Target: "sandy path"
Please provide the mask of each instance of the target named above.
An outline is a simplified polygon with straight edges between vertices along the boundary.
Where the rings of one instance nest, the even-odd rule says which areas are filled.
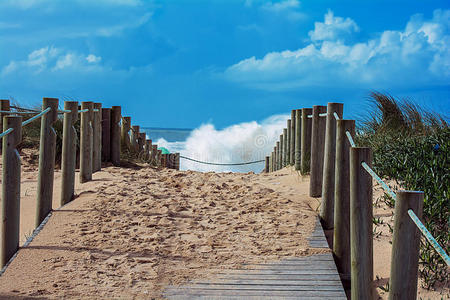
[[[94,181],[76,186],[80,197],[70,204],[55,212],[43,230],[28,247],[20,250],[18,256],[0,279],[0,297],[14,299],[30,296],[57,299],[64,297],[71,298],[105,298],[140,299],[159,298],[163,287],[169,284],[182,283],[189,279],[207,276],[214,269],[238,267],[241,263],[260,262],[288,256],[296,256],[323,251],[308,248],[306,239],[313,230],[316,214],[312,207],[317,206],[317,200],[307,197],[308,183],[286,169],[269,175],[184,172],[169,170],[157,171],[149,168],[133,169],[109,167],[94,175]]]

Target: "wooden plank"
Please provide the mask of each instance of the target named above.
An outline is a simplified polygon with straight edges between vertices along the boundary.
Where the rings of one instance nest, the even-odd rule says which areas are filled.
[[[212,284],[223,285],[247,285],[251,286],[255,285],[276,286],[282,285],[283,286],[307,286],[311,287],[320,286],[340,286],[341,282],[337,280],[331,281],[319,281],[291,280],[270,280],[248,279],[236,279],[232,280],[228,279],[217,279],[213,281],[195,281],[195,285],[208,285]]]
[[[317,286],[312,286],[282,285],[270,285],[264,284],[260,285],[254,284],[226,284],[206,283],[208,284],[195,283],[197,284],[185,286],[186,289],[193,291],[199,290],[204,291],[230,290],[239,291],[243,290],[248,291],[305,291],[334,291],[338,292],[342,289],[338,286],[333,285],[329,286],[327,285]]]
[[[326,282],[329,281],[340,281],[340,277],[336,274],[317,274],[313,275],[309,274],[305,275],[305,274],[300,275],[282,274],[252,274],[220,275],[220,274],[214,279],[219,280],[223,279],[234,280],[283,280],[314,281]]]
[[[272,269],[273,270],[267,269],[252,270],[244,269],[234,269],[232,270],[220,270],[216,273],[219,274],[239,274],[239,275],[245,272],[246,273],[251,275],[258,274],[280,274],[303,275],[309,275],[324,274],[326,275],[332,273],[336,273],[332,271],[334,270],[328,270],[330,269],[325,270],[303,269],[294,270]]]
[[[250,296],[257,296],[261,297],[264,296],[275,297],[279,297],[280,299],[284,299],[280,297],[310,297],[312,296],[320,298],[325,297],[334,297],[334,299],[346,299],[344,291],[276,291],[266,290],[262,291],[242,290],[227,290],[223,289],[211,290],[194,290],[183,288],[166,292],[163,296],[169,297],[173,295],[179,295],[190,296],[186,299],[192,299],[192,296],[237,296],[246,297],[241,299],[246,299]]]
[[[210,300],[233,300],[242,299],[242,296],[225,296],[219,295],[221,296],[211,295],[206,296],[196,295],[188,295],[190,296],[182,295],[174,295],[169,298],[176,300],[195,299],[201,300],[205,299]],[[285,296],[281,297],[270,297],[270,299],[297,300],[307,300],[311,299],[330,300],[346,300],[345,296],[336,298],[335,296],[327,297],[329,296],[305,296],[307,297],[300,296],[288,297]],[[246,296],[245,299],[248,300],[259,300],[262,298],[259,296]]]

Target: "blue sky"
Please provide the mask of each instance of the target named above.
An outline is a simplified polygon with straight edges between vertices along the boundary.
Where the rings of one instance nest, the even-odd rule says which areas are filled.
[[[292,109],[335,101],[345,102],[345,116],[354,118],[367,112],[367,96],[372,89],[387,92],[395,96],[410,97],[432,109],[449,114],[450,107],[450,1],[424,1],[327,1],[323,0],[305,1],[290,0],[278,1],[224,1],[64,0],[1,0],[0,5],[0,98],[14,97],[19,103],[31,105],[40,103],[42,97],[57,97],[61,100],[86,100],[103,102],[105,106],[122,105],[124,115],[130,115],[134,124],[151,127],[194,128],[209,121],[219,128],[242,122],[264,119],[272,115],[287,113]]]

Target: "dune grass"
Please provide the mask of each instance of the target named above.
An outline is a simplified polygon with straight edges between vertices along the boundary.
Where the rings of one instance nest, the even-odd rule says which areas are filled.
[[[424,191],[425,197],[423,219],[427,228],[448,253],[450,249],[450,173],[450,129],[446,117],[440,114],[424,109],[409,99],[398,99],[391,96],[377,92],[371,92],[370,99],[373,109],[369,116],[364,119],[358,131],[357,144],[372,147],[374,156],[374,168],[379,175],[386,178],[395,179],[404,189]],[[424,280],[426,288],[431,288],[439,281],[444,282],[450,279],[445,263],[428,242],[423,238],[421,242],[419,271]],[[394,205],[395,201],[387,195],[383,195],[389,205]]]

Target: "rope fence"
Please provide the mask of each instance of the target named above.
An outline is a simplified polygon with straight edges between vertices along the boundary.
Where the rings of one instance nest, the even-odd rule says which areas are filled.
[[[310,182],[309,196],[314,197],[322,197],[319,215],[324,229],[333,229],[333,252],[339,272],[351,287],[351,299],[373,299],[372,291],[373,273],[373,224],[372,183],[373,179],[380,184],[386,193],[395,200],[394,227],[393,233],[390,282],[389,283],[392,295],[406,295],[405,299],[417,299],[416,290],[418,279],[418,269],[420,237],[421,232],[448,266],[450,266],[449,256],[420,220],[424,202],[424,193],[419,191],[401,191],[393,192],[390,188],[372,169],[372,149],[363,147],[357,147],[353,138],[355,131],[355,121],[342,119],[343,105],[339,103],[328,103],[327,106],[317,106],[293,110],[285,128],[270,155],[266,157],[266,173],[279,170],[286,166],[293,165],[295,169],[303,174],[309,174]]]
[[[181,158],[198,163],[209,165],[226,166],[233,166],[246,165],[264,162],[267,160],[260,160],[247,162],[235,163],[219,163],[207,162],[198,160],[180,155],[180,159]]]
[[[62,150],[61,155],[61,194],[60,201],[61,207],[73,200],[75,195],[75,171],[77,159],[79,163],[79,170],[80,184],[92,180],[92,174],[100,170],[103,162],[110,162],[116,166],[121,166],[121,152],[128,151],[127,155],[132,154],[134,158],[158,168],[164,167],[168,168],[179,169],[179,162],[180,158],[178,153],[162,154],[161,150],[148,139],[143,131],[137,134],[131,127],[125,127],[126,122],[119,123],[122,119],[120,106],[113,106],[109,108],[104,108],[101,103],[81,102],[81,109],[77,101],[64,101],[64,109],[58,109],[59,100],[55,98],[43,98],[42,111],[15,106],[11,106],[9,100],[0,100],[0,128],[6,128],[4,132],[0,133],[0,138],[8,140],[2,143],[2,205],[3,225],[0,229],[0,264],[4,271],[9,261],[13,259],[19,248],[20,222],[19,223],[20,207],[16,204],[20,202],[21,168],[20,159],[17,155],[17,147],[22,141],[22,128],[41,117],[40,129],[39,158],[35,228],[43,225],[52,211],[55,161],[56,151],[56,134],[54,125],[58,118],[58,114],[63,114]],[[130,142],[135,139],[136,148],[130,148]],[[78,120],[80,124],[79,131],[75,129],[75,124]],[[23,115],[31,115],[29,119],[23,121]],[[129,142],[121,146],[122,137]],[[131,125],[131,118],[128,117],[128,125]],[[76,151],[79,144],[80,151]]]

